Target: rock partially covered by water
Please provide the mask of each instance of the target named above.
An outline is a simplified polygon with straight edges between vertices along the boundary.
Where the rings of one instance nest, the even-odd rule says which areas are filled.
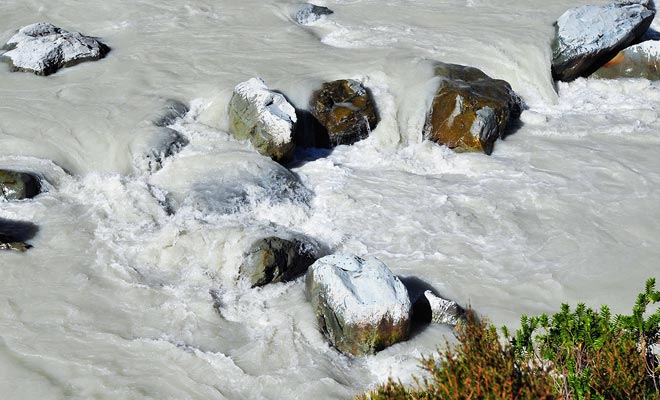
[[[488,76],[479,69],[460,65],[438,63],[434,74],[441,79],[425,124],[425,138],[458,151],[484,152],[491,155],[496,140],[503,137],[507,126],[511,120],[519,117],[523,101],[515,93],[506,81],[493,79]]]
[[[85,36],[77,32],[68,32],[49,23],[42,22],[29,25],[20,29],[14,36],[10,38],[6,45],[10,50],[2,56],[10,60],[12,71],[20,71],[33,72],[38,75],[49,75],[64,67],[72,66],[82,62],[98,60],[104,57],[109,51],[109,47],[92,37]]]
[[[259,78],[254,78],[236,85],[229,106],[229,114],[231,129],[234,135],[241,140],[250,139],[253,145],[261,154],[270,157],[277,162],[284,162],[290,159],[295,148],[293,140],[293,134],[297,120],[295,109],[282,94],[269,90],[263,80]]]
[[[359,82],[355,80],[338,80],[324,83],[321,89],[313,93],[310,102],[310,112],[327,131],[329,145],[333,147],[344,144],[351,144],[368,137],[371,131],[376,127],[378,120],[374,103],[368,90]]]
[[[597,70],[591,77],[605,79],[628,78],[643,78],[651,80],[660,80],[660,41],[647,41],[645,42],[631,46],[618,53],[615,57],[602,67]]]
[[[455,326],[466,317],[466,312],[459,304],[454,301],[445,299],[436,295],[431,290],[427,290],[420,296],[414,300],[413,311],[414,319],[423,322],[432,322],[438,324],[446,324]]]
[[[38,227],[34,224],[29,222],[9,220],[0,218],[0,250],[10,250],[24,252],[33,247],[25,242],[32,239],[38,231]]]
[[[614,57],[621,50],[639,40],[642,35],[647,31],[656,13],[648,8],[648,1],[621,1],[603,6],[586,6],[569,9],[556,22],[556,36],[553,45],[552,75],[554,79],[568,82],[580,77],[588,76]]]
[[[290,239],[276,236],[270,236],[256,241],[251,245],[240,268],[240,275],[250,281],[252,287],[261,286],[271,283],[291,281],[304,274],[307,270],[318,258],[321,252],[319,245],[306,238],[296,237]]]
[[[306,296],[311,301],[320,329],[333,345],[341,352],[354,355],[372,354],[393,344],[407,339],[409,334],[411,305],[407,290],[404,285],[389,269],[386,265],[374,258],[366,260],[350,255],[330,255],[317,260],[309,269],[306,276]]]
[[[295,15],[296,22],[302,25],[308,25],[313,23],[325,17],[326,16],[335,13],[327,7],[319,6],[312,4],[308,3],[303,5],[298,10]]]
[[[0,198],[8,201],[15,200],[19,200],[31,198],[39,194],[41,190],[41,186],[39,178],[37,176],[27,173],[8,170],[0,170]]]

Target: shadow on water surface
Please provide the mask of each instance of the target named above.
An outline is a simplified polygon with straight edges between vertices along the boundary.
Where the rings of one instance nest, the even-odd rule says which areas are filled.
[[[8,243],[15,242],[25,242],[34,238],[39,230],[38,226],[30,222],[11,220],[0,218],[0,242]]]
[[[432,311],[428,301],[423,301],[425,292],[430,291],[436,296],[443,298],[430,284],[417,277],[412,276],[408,277],[399,276],[399,278],[406,288],[409,294],[413,309],[410,333],[410,340],[418,335],[430,325],[432,317]],[[448,333],[452,330],[452,327],[448,325],[444,325]]]

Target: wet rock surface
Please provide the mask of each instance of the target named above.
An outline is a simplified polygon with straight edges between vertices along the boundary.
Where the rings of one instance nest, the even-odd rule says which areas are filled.
[[[389,269],[386,265],[374,258],[366,260],[350,255],[330,255],[317,260],[309,269],[306,276],[306,296],[311,301],[320,329],[334,347],[343,353],[355,355],[373,354],[393,344],[407,339],[409,334],[411,305],[407,290],[403,284]]]
[[[0,200],[5,200],[9,201],[16,200],[21,200],[31,198],[37,195],[41,192],[41,186],[39,178],[37,176],[23,172],[8,170],[0,170]]]
[[[620,51],[639,40],[648,29],[656,12],[650,9],[647,1],[622,1],[603,6],[586,6],[569,9],[556,22],[556,35],[553,45],[552,75],[555,80],[571,81],[579,77],[587,77],[614,57]]]
[[[256,241],[251,245],[240,268],[240,275],[249,280],[253,287],[266,285],[270,283],[287,282],[295,279],[304,274],[307,270],[321,255],[321,250],[318,244],[306,238],[300,237],[287,238],[275,236],[270,236]]]
[[[282,94],[269,90],[264,81],[259,78],[253,78],[236,86],[229,105],[229,116],[231,129],[234,136],[240,140],[249,139],[257,151],[263,155],[267,156],[278,162],[285,162],[290,159],[295,149],[295,144],[293,140],[294,132],[297,120],[295,109]]]
[[[297,23],[301,25],[308,25],[313,23],[323,18],[327,15],[335,14],[333,11],[327,7],[319,6],[312,4],[308,3],[304,4],[299,8],[294,17]]]
[[[504,137],[506,129],[510,121],[519,117],[523,102],[506,81],[493,79],[476,68],[452,64],[439,63],[435,70],[435,75],[440,78],[439,86],[434,96],[431,108],[428,113],[424,131],[427,139],[446,146],[459,152],[483,152],[491,155],[496,139]]]
[[[14,36],[10,38],[5,47],[10,50],[1,56],[9,60],[12,71],[19,71],[32,72],[38,75],[49,75],[64,67],[69,67],[84,62],[98,60],[104,57],[110,51],[109,47],[94,38],[83,35],[77,32],[70,32],[57,27],[49,23],[40,22],[23,27]]]
[[[378,119],[374,103],[367,89],[357,80],[340,80],[324,83],[321,89],[313,93],[310,102],[310,112],[327,131],[327,143],[332,147],[344,144],[352,144],[368,137],[370,133],[378,123]]]
[[[618,53],[615,57],[602,67],[597,70],[591,77],[605,79],[630,78],[643,78],[651,80],[660,80],[660,41],[647,41],[645,42],[631,46]]]

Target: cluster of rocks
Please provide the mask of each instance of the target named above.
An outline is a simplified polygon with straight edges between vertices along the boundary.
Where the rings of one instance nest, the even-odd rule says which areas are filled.
[[[640,42],[649,29],[656,12],[651,8],[649,0],[621,0],[604,6],[585,6],[569,9],[555,22],[556,32],[553,46],[552,74],[554,79],[567,82],[583,77],[591,76],[601,78],[636,77],[659,80],[658,65],[660,61],[660,42],[654,41]]]

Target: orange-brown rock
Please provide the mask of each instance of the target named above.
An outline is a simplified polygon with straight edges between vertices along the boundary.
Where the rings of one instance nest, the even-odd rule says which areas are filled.
[[[507,82],[491,78],[476,68],[452,64],[438,64],[434,72],[440,79],[439,87],[436,92],[425,125],[425,138],[444,145],[459,152],[463,151],[492,153],[495,140],[503,136],[510,120],[519,116],[522,102]]]
[[[376,127],[378,120],[374,104],[369,93],[360,82],[353,80],[339,80],[325,83],[321,89],[313,93],[310,102],[310,112],[328,132],[322,132],[321,136],[326,135],[328,140],[321,138],[314,141],[318,143],[326,142],[332,147],[343,144],[352,144],[369,136],[370,132]]]

